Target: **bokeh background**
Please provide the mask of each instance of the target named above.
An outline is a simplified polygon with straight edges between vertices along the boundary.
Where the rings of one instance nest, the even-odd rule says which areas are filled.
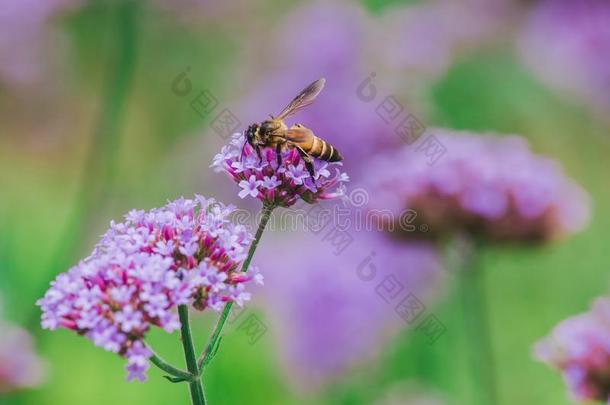
[[[241,122],[238,131],[280,110],[302,87],[321,76],[328,84],[316,104],[297,118],[339,148],[355,186],[365,177],[371,160],[404,143],[375,110],[385,96],[394,96],[429,132],[436,128],[521,135],[535,152],[553,158],[590,197],[590,219],[580,230],[548,243],[488,244],[476,254],[484,271],[485,305],[490,337],[498,404],[571,404],[560,374],[532,359],[532,346],[560,320],[586,310],[593,299],[607,292],[610,185],[610,5],[603,1],[570,2],[557,0],[333,1],[328,2],[167,0],[4,0],[0,4],[0,283],[2,316],[0,342],[0,404],[150,404],[189,403],[186,387],[165,381],[159,371],[151,368],[146,384],[124,382],[123,360],[64,330],[47,332],[39,327],[40,311],[35,305],[53,278],[88,254],[107,224],[132,208],[150,209],[181,195],[210,195],[255,213],[258,205],[238,199],[236,185],[209,169],[213,157],[227,141],[212,120],[226,108]],[[381,242],[369,233],[353,232],[357,254],[336,255],[322,237],[301,229],[266,233],[255,259],[268,279],[246,309],[264,324],[266,332],[255,343],[240,327],[239,317],[228,329],[220,351],[204,377],[210,404],[473,404],[490,381],[471,372],[478,367],[468,354],[476,339],[457,307],[456,273],[449,268],[457,259],[424,241]],[[375,294],[375,283],[365,283],[355,275],[372,246],[376,246],[377,268],[396,275],[447,328],[433,344]],[[166,357],[182,365],[178,335],[152,331],[151,344]],[[215,320],[215,313],[194,316],[194,336],[202,346]],[[205,89],[218,102],[212,112],[197,112],[190,103]],[[364,102],[357,88],[372,74],[378,98]],[[174,82],[182,73],[190,82],[190,91],[176,91]]]

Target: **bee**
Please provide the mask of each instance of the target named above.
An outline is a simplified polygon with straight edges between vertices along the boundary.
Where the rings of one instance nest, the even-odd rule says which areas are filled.
[[[326,80],[322,78],[312,83],[304,89],[281,111],[277,117],[272,117],[259,124],[255,123],[249,126],[245,134],[246,141],[257,153],[260,160],[261,158],[260,147],[275,147],[277,163],[281,165],[282,151],[293,148],[297,150],[303,160],[310,175],[314,177],[313,157],[329,162],[341,161],[342,157],[337,149],[329,143],[314,134],[312,130],[300,124],[295,124],[289,128],[283,120],[311,104],[322,90]]]

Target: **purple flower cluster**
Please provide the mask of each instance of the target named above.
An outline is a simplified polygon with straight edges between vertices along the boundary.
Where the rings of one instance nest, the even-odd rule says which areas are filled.
[[[239,271],[238,267],[245,258],[252,237],[243,226],[230,223],[228,217],[234,208],[197,195],[194,199],[179,198],[161,208],[148,211],[131,210],[121,224],[113,222],[90,256],[51,282],[51,287],[37,304],[42,308],[42,327],[51,330],[61,327],[73,330],[93,341],[95,345],[127,358],[128,380],[135,379],[144,380],[150,354],[143,341],[146,332],[154,325],[170,333],[180,327],[178,316],[173,310],[176,306],[191,304],[200,311],[209,307],[219,312],[227,301],[233,301],[240,305],[251,298],[243,285],[252,279],[262,283],[262,276],[254,269],[246,274]]]
[[[594,303],[591,311],[566,319],[556,326],[549,336],[537,343],[534,350],[535,357],[545,363],[561,371],[565,381],[575,399],[581,401],[602,401],[610,404],[610,298],[599,298]]]
[[[379,157],[368,165],[369,169],[363,186],[370,196],[369,208],[375,210],[390,210],[392,215],[379,217],[393,222],[384,224],[394,229],[401,229],[399,222],[406,209],[416,210],[418,220],[427,226],[427,237],[434,237],[454,231],[464,231],[483,235],[494,240],[548,240],[562,233],[578,231],[587,222],[589,211],[589,197],[579,186],[566,177],[555,161],[533,154],[524,138],[515,136],[480,135],[471,133],[437,129],[432,131],[437,141],[446,148],[446,153],[431,165],[426,151],[408,147]]]
[[[314,158],[314,176],[312,177],[305,167],[304,163],[297,150],[291,149],[281,152],[281,162],[278,166],[275,149],[269,147],[261,148],[261,160],[250,145],[245,142],[244,134],[236,133],[228,146],[224,146],[219,154],[215,156],[211,167],[218,171],[224,171],[242,188],[238,195],[242,199],[248,196],[259,199],[266,205],[275,206],[289,207],[296,203],[300,198],[309,203],[341,197],[344,193],[343,183],[349,180],[348,176],[339,170],[340,162],[328,163]]]

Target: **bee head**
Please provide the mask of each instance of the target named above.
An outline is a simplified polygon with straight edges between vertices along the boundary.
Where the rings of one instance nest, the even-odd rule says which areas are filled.
[[[257,124],[252,124],[247,128],[246,133],[246,141],[253,147],[257,145],[259,140],[259,132],[260,126]]]

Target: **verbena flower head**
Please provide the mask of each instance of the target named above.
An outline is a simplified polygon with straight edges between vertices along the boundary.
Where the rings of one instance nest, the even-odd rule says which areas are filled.
[[[239,266],[245,258],[252,237],[243,226],[233,224],[227,219],[233,208],[196,195],[195,199],[177,199],[160,208],[147,211],[132,210],[125,217],[125,222],[113,223],[89,257],[55,279],[43,298],[36,303],[42,308],[42,327],[48,329],[65,328],[73,330],[93,341],[95,345],[127,358],[128,380],[135,379],[144,380],[151,354],[144,344],[144,336],[151,327],[159,327],[170,333],[180,327],[178,316],[173,310],[176,306],[190,304],[201,311],[207,308],[219,311],[226,302],[233,301],[241,305],[250,298],[250,294],[244,291],[244,283],[254,279],[262,282],[261,276],[254,269],[246,274],[240,272]]]
[[[261,148],[261,160],[252,147],[246,142],[243,134],[239,133],[234,135],[229,145],[224,146],[219,154],[215,156],[211,167],[218,171],[224,171],[237,183],[240,188],[238,195],[241,199],[248,197],[257,198],[267,205],[289,207],[296,203],[299,198],[309,203],[335,198],[343,196],[344,189],[341,185],[349,180],[348,176],[340,170],[341,162],[329,163],[313,158],[314,170],[314,177],[309,174],[301,157],[295,148],[281,152],[281,162],[278,166],[275,149],[270,147]]]
[[[574,399],[580,401],[597,401],[610,402],[610,298],[599,298],[594,303],[591,311],[567,319],[558,324],[549,335],[536,344],[534,351],[535,357],[545,363],[561,371],[564,379]]]
[[[400,150],[381,156],[369,166],[368,174],[363,186],[370,196],[369,209],[390,211],[392,215],[380,216],[387,228],[399,231],[407,209],[416,211],[416,224],[425,224],[428,237],[445,236],[453,232],[465,232],[495,240],[547,240],[564,233],[577,231],[583,227],[587,221],[589,212],[589,200],[587,194],[576,184],[566,177],[557,163],[550,159],[533,153],[524,139],[517,136],[484,135],[448,130],[432,130],[431,132],[447,151],[432,164],[425,151],[417,147],[405,147]]]

